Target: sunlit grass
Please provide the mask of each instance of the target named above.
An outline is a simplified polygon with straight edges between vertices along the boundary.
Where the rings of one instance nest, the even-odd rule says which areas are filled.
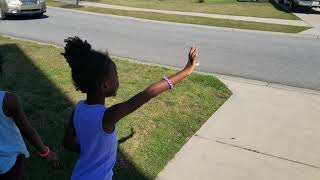
[[[65,127],[75,103],[85,96],[79,92],[75,91],[70,76],[70,69],[61,54],[62,49],[49,46],[5,38],[0,36],[0,52],[4,57],[4,72],[0,78],[0,88],[15,92],[21,97],[24,108],[32,124],[39,132],[45,142],[60,154],[62,162],[62,167],[56,170],[52,169],[50,164],[39,157],[32,147],[28,145],[31,155],[27,163],[27,180],[66,180],[70,177],[77,155],[63,150],[61,143]],[[153,179],[163,169],[166,164],[213,113],[227,100],[231,93],[226,86],[214,77],[197,74],[193,74],[173,90],[167,92],[153,100],[131,115],[121,120],[118,126],[119,138],[129,135],[132,127],[136,133],[132,138],[120,145],[115,179]],[[151,83],[160,79],[164,74],[168,75],[176,72],[167,68],[137,64],[113,58],[118,67],[120,82],[120,88],[117,97],[107,100],[107,106],[126,100],[146,87]]]

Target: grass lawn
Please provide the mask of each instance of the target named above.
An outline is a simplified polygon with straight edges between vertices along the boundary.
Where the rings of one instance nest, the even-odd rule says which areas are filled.
[[[271,3],[267,2],[263,3],[247,2],[239,2],[236,0],[204,0],[204,3],[197,3],[198,0],[87,0],[87,1],[103,3],[118,5],[135,7],[155,9],[173,10],[178,11],[197,12],[218,14],[233,15],[244,16],[263,17],[268,18],[291,19],[299,19],[296,16],[288,12],[282,11],[275,7]]]
[[[282,25],[263,23],[232,20],[220,19],[201,17],[189,16],[177,15],[158,13],[147,12],[131,11],[121,10],[102,8],[92,7],[88,7],[82,6],[76,7],[72,4],[69,4],[50,0],[47,1],[48,5],[65,8],[70,8],[79,10],[84,11],[115,15],[124,16],[134,17],[138,18],[155,20],[162,21],[166,21],[183,23],[212,26],[233,28],[254,30],[269,31],[277,32],[296,33],[309,29],[308,27],[294,26]]]
[[[124,119],[117,125],[119,138],[123,138],[131,134],[131,128],[135,131],[134,135],[126,141],[120,144],[118,154],[114,179],[124,180],[137,179],[154,179],[167,163],[212,114],[227,100],[231,93],[226,86],[217,79],[211,76],[194,74],[178,85],[173,91],[167,92],[153,100],[140,109]],[[41,159],[30,145],[28,145],[31,156],[27,162],[27,180],[66,180],[70,177],[77,155],[63,150],[61,143],[66,125],[72,110],[76,102],[85,97],[74,89],[70,75],[70,69],[61,54],[62,49],[50,46],[10,39],[0,36],[0,51],[4,57],[4,72],[0,77],[0,88],[6,90],[15,92],[21,97],[24,109],[32,124],[38,131],[46,143],[60,154],[62,162],[60,169],[54,170],[48,162]],[[171,74],[176,71],[161,67],[137,64],[114,58],[118,68],[120,83],[118,96],[107,100],[108,106],[126,100],[166,74]]]

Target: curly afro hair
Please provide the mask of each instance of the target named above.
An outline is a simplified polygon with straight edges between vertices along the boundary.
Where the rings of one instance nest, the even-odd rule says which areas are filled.
[[[65,43],[66,41],[65,52],[61,54],[63,55],[71,68],[72,72],[72,77],[74,85],[76,89],[82,91],[80,92],[87,93],[94,92],[102,81],[105,76],[108,75],[108,72],[112,66],[111,65],[113,62],[107,53],[102,53],[92,49],[90,44],[86,41],[81,40],[79,37],[70,37],[64,40]]]

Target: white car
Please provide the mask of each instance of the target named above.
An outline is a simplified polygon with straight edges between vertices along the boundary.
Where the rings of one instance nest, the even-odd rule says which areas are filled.
[[[42,17],[43,15],[46,11],[46,4],[44,0],[0,0],[0,20],[5,19],[7,15],[31,15],[39,17]]]

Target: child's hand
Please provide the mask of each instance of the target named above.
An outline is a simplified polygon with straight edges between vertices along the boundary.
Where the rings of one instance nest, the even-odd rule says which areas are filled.
[[[197,48],[193,45],[190,50],[189,53],[188,58],[188,62],[184,69],[189,73],[187,74],[191,74],[195,68],[195,67],[199,66],[199,63],[197,61],[198,52],[198,48]]]
[[[49,154],[44,158],[46,158],[51,161],[52,161],[54,168],[58,168],[59,167],[59,163],[60,161],[58,156],[54,151],[50,150]]]

